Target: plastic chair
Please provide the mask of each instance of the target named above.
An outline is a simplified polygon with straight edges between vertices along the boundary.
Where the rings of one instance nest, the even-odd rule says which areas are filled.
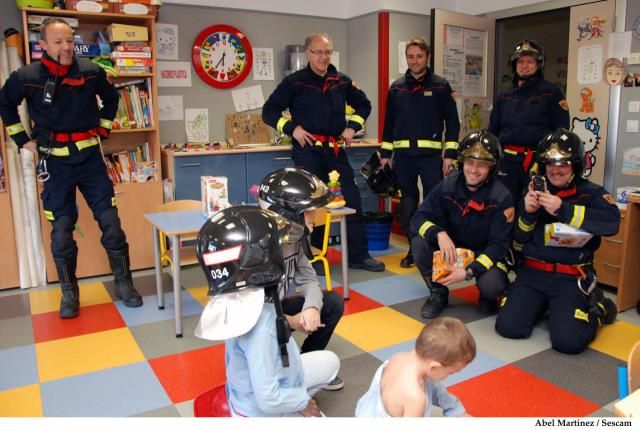
[[[197,200],[178,200],[166,203],[159,206],[157,210],[159,212],[164,212],[181,211],[201,209],[201,201]],[[166,237],[163,232],[159,232],[160,245],[161,265],[164,266],[166,262],[170,265],[173,273],[173,262],[171,256],[171,249],[167,247],[167,242]],[[181,265],[188,265],[197,263],[197,259],[194,245],[180,248],[180,259]],[[186,235],[181,237],[181,241],[186,241],[195,240],[197,235],[190,236]]]
[[[331,225],[331,213],[325,209],[316,209],[314,216],[314,227],[316,227],[324,225],[324,230],[322,248],[319,249],[312,247],[312,250],[314,254],[314,258],[309,261],[313,263],[321,260],[324,269],[326,282],[326,287],[327,291],[332,291],[331,277],[328,259],[326,257],[328,246],[328,242]]]
[[[201,394],[194,399],[194,417],[231,417],[230,411],[226,394],[225,384],[222,384]]]

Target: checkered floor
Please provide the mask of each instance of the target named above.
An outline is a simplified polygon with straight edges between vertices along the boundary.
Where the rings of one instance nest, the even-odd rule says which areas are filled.
[[[81,311],[79,318],[62,321],[57,316],[60,295],[59,288],[3,293],[0,302],[0,416],[192,416],[193,399],[200,393],[224,381],[224,345],[201,341],[192,334],[207,297],[204,277],[198,267],[183,268],[184,339],[175,339],[172,294],[165,294],[166,308],[162,311],[157,309],[153,274],[137,275],[134,282],[146,301],[142,308],[128,309],[114,298],[112,282],[85,281],[81,283]],[[485,317],[476,311],[477,289],[472,286],[460,286],[452,292],[449,308],[443,313],[464,320],[475,337],[479,351],[472,365],[445,381],[450,390],[460,398],[473,416],[612,416],[612,405],[617,399],[617,365],[625,360],[633,343],[640,338],[640,318],[633,309],[622,313],[615,324],[605,327],[587,351],[577,356],[562,355],[551,349],[545,322],[541,323],[530,339],[518,341],[503,339],[493,332],[495,316]],[[423,324],[419,311],[427,292],[417,270],[400,268],[399,263],[406,250],[393,248],[373,254],[387,264],[387,271],[377,274],[356,270],[350,271],[351,295],[343,317],[329,346],[342,360],[341,375],[347,384],[340,392],[322,392],[317,395],[318,403],[327,416],[353,416],[357,400],[368,387],[378,365],[396,352],[410,349]],[[333,286],[341,285],[341,267],[332,265]],[[165,291],[171,291],[171,278],[163,274]],[[339,250],[331,253],[332,262],[340,263]]]

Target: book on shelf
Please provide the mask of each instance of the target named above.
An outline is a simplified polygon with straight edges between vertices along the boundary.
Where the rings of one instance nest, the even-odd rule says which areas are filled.
[[[144,143],[131,150],[121,151],[105,155],[105,162],[108,174],[113,183],[146,182],[154,179],[157,171],[156,165],[156,161],[152,160],[149,141]]]
[[[149,128],[153,126],[153,120],[152,111],[148,108],[151,104],[151,93],[149,90],[152,82],[148,79],[139,79],[116,84],[115,85],[119,95],[118,107],[114,121],[113,129],[134,129]]]

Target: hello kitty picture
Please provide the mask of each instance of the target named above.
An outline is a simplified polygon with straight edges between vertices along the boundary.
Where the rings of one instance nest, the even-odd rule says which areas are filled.
[[[156,27],[157,58],[161,60],[178,60],[178,25],[164,24],[158,23]]]
[[[590,176],[593,168],[597,162],[596,151],[600,143],[600,126],[597,118],[591,118],[581,119],[574,117],[572,120],[571,130],[580,137],[585,147],[585,166],[583,176],[585,178]]]

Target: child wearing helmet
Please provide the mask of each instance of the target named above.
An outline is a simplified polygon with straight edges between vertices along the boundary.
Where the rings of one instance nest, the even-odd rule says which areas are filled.
[[[514,248],[522,253],[522,262],[496,321],[496,330],[500,335],[510,338],[528,338],[541,315],[548,311],[549,331],[553,348],[566,354],[576,354],[584,350],[595,338],[600,325],[614,322],[617,314],[616,306],[610,299],[606,298],[598,287],[593,266],[594,253],[600,245],[602,237],[617,234],[620,222],[620,212],[612,196],[602,187],[582,178],[585,166],[585,155],[584,146],[578,135],[565,129],[558,129],[541,140],[538,146],[537,159],[539,174],[545,178],[546,186],[540,190],[534,189],[534,179],[529,183],[528,191],[520,203],[519,217],[514,230]],[[591,238],[581,245],[564,242],[558,243],[549,240],[548,230],[558,224],[567,225],[591,234]]]
[[[280,290],[285,273],[284,261],[280,250],[281,243],[301,234],[299,227],[280,216],[254,206],[237,206],[221,211],[207,221],[200,231],[197,240],[196,251],[199,263],[207,278],[211,300],[207,303],[195,332],[196,336],[209,340],[225,340],[226,390],[231,416],[321,416],[321,412],[311,397],[337,375],[340,363],[338,357],[330,351],[317,351],[301,354],[290,334],[290,329],[280,303]]]
[[[461,281],[476,278],[480,295],[479,308],[481,312],[487,314],[495,312],[497,308],[496,298],[503,293],[509,283],[504,262],[511,240],[512,224],[515,214],[513,199],[508,190],[496,177],[501,155],[500,143],[496,137],[485,130],[468,134],[460,143],[459,154],[460,170],[449,175],[432,190],[411,219],[411,226],[415,236],[411,244],[417,267],[431,293],[420,310],[423,318],[436,318],[448,304],[449,286]],[[456,247],[471,249],[475,255],[475,260],[466,267],[455,268],[448,276],[435,282],[432,273],[433,253],[439,249],[446,262],[453,264],[456,260]]]

